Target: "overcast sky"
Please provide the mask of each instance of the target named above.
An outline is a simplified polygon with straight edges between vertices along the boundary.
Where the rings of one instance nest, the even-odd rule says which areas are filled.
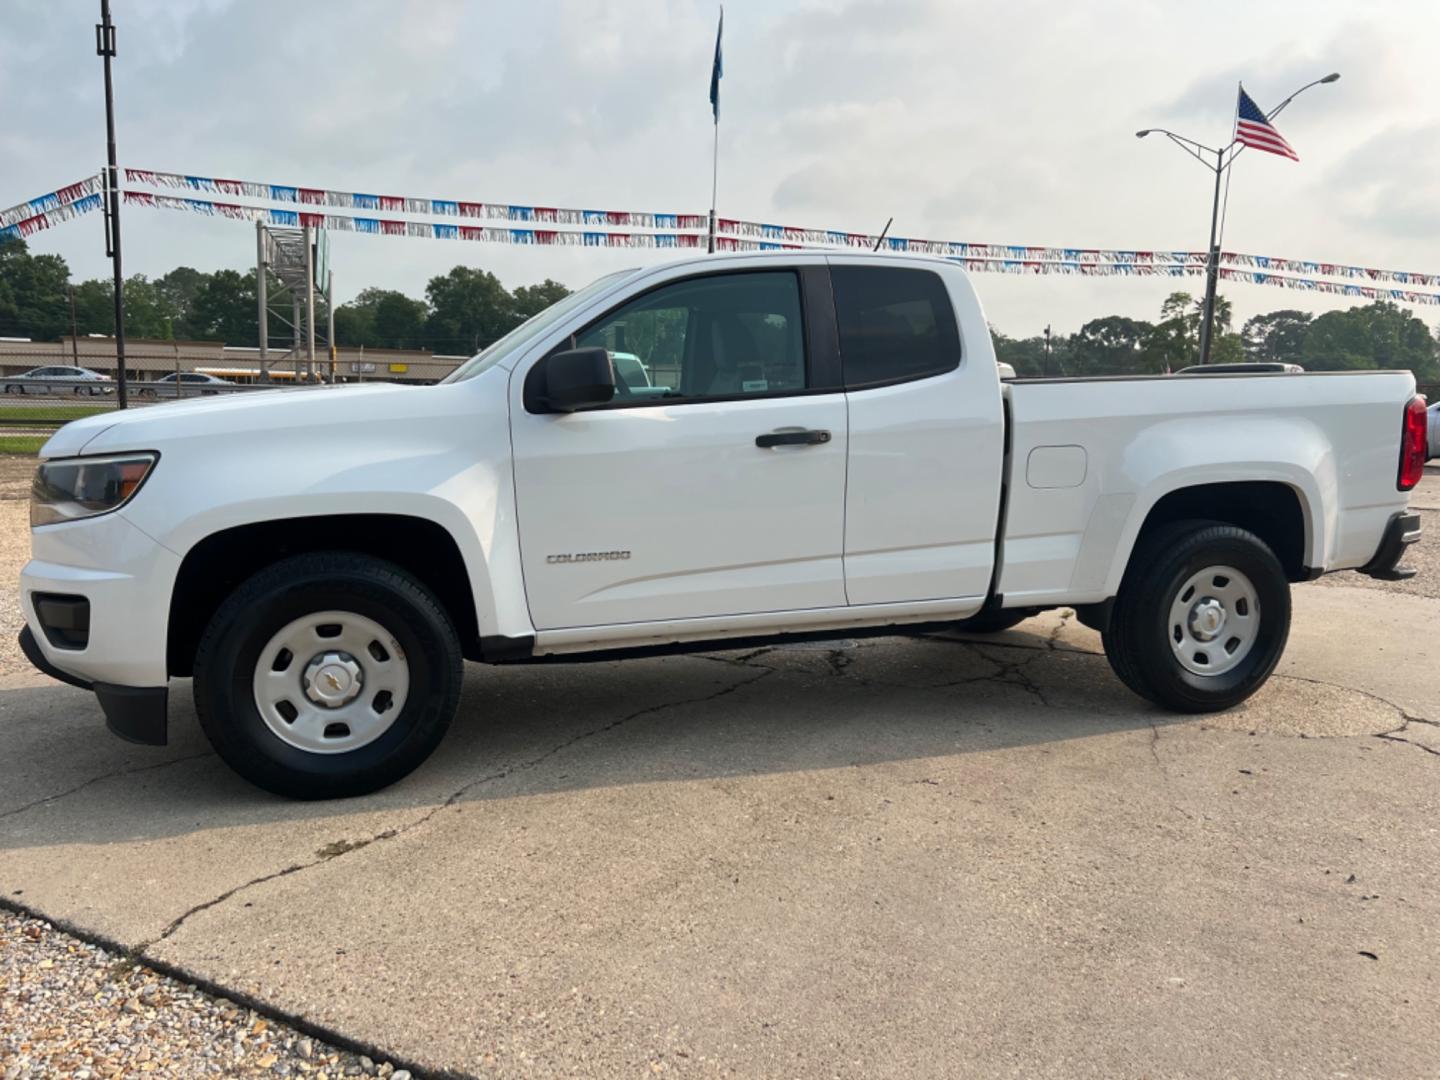
[[[1138,127],[1167,126],[1212,144],[1229,139],[1238,79],[1264,108],[1332,69],[1343,79],[1308,91],[1276,121],[1301,163],[1248,151],[1235,166],[1224,245],[1230,250],[1431,272],[1440,271],[1440,3],[1216,0],[1209,3],[910,0],[728,0],[718,176],[721,216],[876,232],[893,213],[895,235],[1055,246],[1203,250],[1209,225],[1211,175],[1163,139],[1135,139]],[[112,0],[118,32],[116,87],[121,165],[355,191],[548,205],[704,212],[709,200],[712,130],[707,96],[717,8],[713,0],[489,0]],[[95,0],[6,0],[0,7],[0,207],[31,198],[97,170],[105,151],[101,63],[94,53]],[[667,257],[659,252],[510,247],[335,233],[331,253],[341,300],[372,284],[422,295],[426,279],[459,262],[492,270],[510,287],[553,277],[575,288],[607,270]],[[989,319],[1006,333],[1067,332],[1101,313],[1153,318],[1174,281],[976,276]],[[253,225],[136,208],[123,221],[127,271],[156,276],[176,266],[254,268]],[[80,277],[108,274],[98,214],[34,236],[32,249],[62,254]],[[1321,311],[1342,301],[1235,283],[1226,289],[1240,318],[1287,305]],[[1440,308],[1417,310],[1433,327]]]

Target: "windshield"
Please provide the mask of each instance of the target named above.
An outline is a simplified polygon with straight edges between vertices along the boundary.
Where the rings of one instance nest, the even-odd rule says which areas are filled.
[[[619,279],[631,274],[634,270],[623,270],[603,276],[584,288],[554,303],[496,341],[467,361],[441,382],[448,383],[463,381],[472,378],[494,366],[547,330],[556,322]]]

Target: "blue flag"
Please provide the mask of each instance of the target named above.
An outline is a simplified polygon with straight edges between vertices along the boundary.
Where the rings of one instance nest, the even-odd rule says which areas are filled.
[[[714,117],[714,122],[718,124],[720,80],[723,74],[722,58],[723,10],[722,5],[718,25],[709,95]]]

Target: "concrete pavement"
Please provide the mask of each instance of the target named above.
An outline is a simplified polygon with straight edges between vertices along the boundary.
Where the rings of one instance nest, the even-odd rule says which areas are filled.
[[[315,805],[283,802],[246,787],[209,753],[182,686],[176,691],[171,747],[154,751],[113,740],[86,693],[22,678],[0,690],[0,888],[6,898],[407,1060],[468,1074],[836,1076],[1425,1076],[1440,1073],[1440,823],[1440,600],[1361,587],[1356,583],[1296,588],[1294,634],[1279,678],[1245,707],[1217,717],[1177,718],[1138,702],[1112,678],[1093,633],[1055,614],[980,643],[946,635],[597,664],[470,669],[461,715],[438,755],[409,780],[373,798]]]

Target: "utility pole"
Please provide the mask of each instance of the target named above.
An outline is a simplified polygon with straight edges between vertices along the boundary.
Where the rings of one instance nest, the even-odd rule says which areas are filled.
[[[78,348],[78,334],[73,285],[67,285],[72,333],[72,358],[73,366],[79,367]]]
[[[256,221],[257,239],[256,287],[258,307],[259,383],[269,383],[268,356],[268,287],[263,222]]]
[[[336,361],[337,355],[335,339],[335,319],[333,297],[333,270],[327,270],[326,300],[327,308],[327,342],[329,354],[329,381],[332,385],[336,383]]]
[[[1047,324],[1044,331],[1043,375],[1049,376],[1051,349],[1051,325]]]
[[[293,368],[297,381],[301,370],[300,357],[300,335],[301,331],[300,310],[300,293],[291,288],[292,314],[291,326],[292,332],[292,341],[291,356]]]
[[[96,27],[97,54],[103,58],[107,133],[107,254],[113,261],[116,360],[117,364],[117,406],[122,409],[127,407],[127,385],[125,347],[120,217],[120,188],[118,174],[113,97],[112,60],[116,54],[114,25],[111,19],[109,0],[101,0],[101,22]]]
[[[315,377],[315,329],[314,306],[315,296],[313,232],[312,227],[306,226],[304,230],[306,301],[306,341],[307,347],[306,370],[306,382],[313,382]]]

